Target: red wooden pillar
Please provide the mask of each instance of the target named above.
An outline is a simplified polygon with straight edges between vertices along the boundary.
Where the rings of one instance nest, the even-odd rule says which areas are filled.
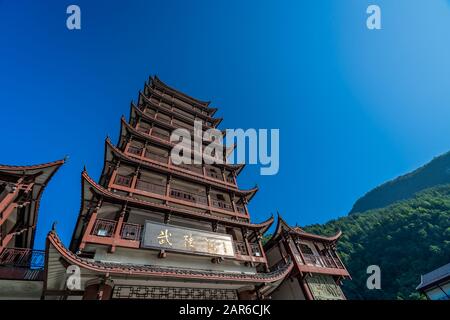
[[[262,238],[262,234],[258,231],[257,233],[256,231],[256,236],[258,243],[259,249],[263,258],[264,258],[265,262],[265,268],[266,272],[267,272],[271,271],[269,269],[268,263],[263,247],[261,240]]]
[[[114,168],[110,179],[108,185],[108,190],[111,190],[112,185],[114,184],[118,173],[118,170],[120,166],[120,159],[116,164]]]
[[[246,229],[242,229],[244,240],[246,247],[247,251],[247,255],[251,257],[252,255],[252,250],[248,241],[248,230]],[[254,264],[254,263],[252,262],[250,263],[253,268]]]
[[[136,188],[138,176],[139,176],[140,168],[138,167],[135,172],[132,178],[131,185],[130,184],[131,191],[129,192],[129,196],[132,196],[134,191]]]
[[[126,212],[126,208],[127,206],[125,205],[120,213],[118,221],[116,225],[116,227],[113,238],[113,243],[110,249],[110,252],[113,253],[115,252],[116,244],[115,246],[116,241],[121,239],[121,232],[124,221],[125,214]]]
[[[168,175],[166,181],[166,194],[165,192],[166,201],[167,203],[167,200],[170,196],[171,188],[172,176],[170,175]]]
[[[238,213],[235,201],[235,195],[236,194],[232,193],[230,195],[233,211],[234,213],[238,214],[239,212]]]
[[[91,234],[94,227],[95,223],[97,219],[97,214],[102,204],[102,201],[100,200],[91,215],[85,231],[83,235],[82,241],[81,241],[79,249],[80,251],[84,249],[86,245],[87,241],[86,240]]]

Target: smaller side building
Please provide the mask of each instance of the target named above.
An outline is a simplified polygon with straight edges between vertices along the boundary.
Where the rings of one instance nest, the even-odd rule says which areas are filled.
[[[350,275],[336,252],[336,243],[342,234],[340,231],[335,235],[331,237],[325,237],[309,233],[298,227],[290,227],[279,215],[276,229],[271,239],[265,244],[264,248],[269,265],[272,269],[276,264],[282,264],[289,260],[294,261],[294,266],[290,273],[271,295],[272,299],[277,300],[342,300],[346,299],[340,287],[342,279],[350,278]]]
[[[50,163],[27,166],[20,166],[0,165],[0,299],[39,299],[42,292],[44,268],[44,251],[33,249],[39,206],[42,194],[46,186],[52,177],[64,162],[64,159]]]
[[[450,263],[445,265],[421,276],[421,281],[416,290],[422,293],[430,300],[450,300]]]

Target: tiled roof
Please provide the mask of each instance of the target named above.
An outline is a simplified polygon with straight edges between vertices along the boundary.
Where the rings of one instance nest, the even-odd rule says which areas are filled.
[[[450,263],[449,263],[445,265],[421,276],[421,282],[417,288],[416,289],[416,290],[420,290],[426,287],[428,287],[446,278],[450,278]]]

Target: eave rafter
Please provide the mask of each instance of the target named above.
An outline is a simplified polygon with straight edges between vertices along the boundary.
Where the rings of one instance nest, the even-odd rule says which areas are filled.
[[[173,167],[169,168],[168,166],[154,162],[149,161],[145,161],[126,154],[113,145],[109,138],[106,138],[105,143],[105,161],[108,161],[106,155],[111,154],[115,155],[118,158],[125,161],[139,166],[143,166],[147,168],[156,170],[167,174],[171,174],[175,177],[186,179],[208,186],[212,186],[223,191],[228,192],[230,191],[234,193],[238,196],[245,197],[248,203],[255,194],[258,190],[257,185],[253,188],[248,190],[244,190],[233,187],[232,186],[223,184],[219,182],[215,182],[211,179],[205,180],[205,176],[197,177],[195,175],[174,170],[173,171]]]
[[[131,206],[136,206],[136,207],[160,210],[167,212],[171,212],[186,216],[194,217],[210,221],[216,221],[225,224],[238,226],[256,230],[267,229],[272,224],[274,219],[273,216],[261,223],[252,223],[230,218],[225,218],[205,213],[202,213],[171,206],[166,204],[160,204],[114,193],[106,189],[99,185],[90,177],[86,171],[83,171],[82,176],[83,188],[87,187],[100,198],[113,200],[120,203],[127,203]],[[80,214],[83,209],[82,207]]]
[[[121,139],[126,137],[127,131],[131,136],[139,137],[144,140],[149,140],[162,147],[170,149],[175,145],[168,141],[163,140],[156,138],[151,135],[145,134],[138,131],[134,128],[126,121],[125,117],[121,117]],[[219,167],[223,167],[231,171],[235,172],[236,176],[241,172],[245,165],[243,164],[229,164],[225,163],[223,164],[215,164]]]

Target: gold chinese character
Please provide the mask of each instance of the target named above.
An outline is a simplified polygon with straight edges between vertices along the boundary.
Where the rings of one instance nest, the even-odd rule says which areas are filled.
[[[227,250],[226,243],[224,242],[222,242],[224,254],[227,254]]]
[[[207,249],[209,253],[215,253],[213,254],[217,253],[217,246],[215,240],[210,240],[207,238],[205,238],[207,245]]]
[[[193,239],[192,234],[188,234],[190,235],[184,235],[185,245],[186,248],[191,248],[195,249],[194,242],[194,237]]]
[[[156,238],[159,239],[159,244],[163,244],[167,243],[168,245],[172,246],[172,244],[169,239],[172,236],[170,232],[168,232],[168,229],[165,229],[165,231],[161,230],[159,236]]]

